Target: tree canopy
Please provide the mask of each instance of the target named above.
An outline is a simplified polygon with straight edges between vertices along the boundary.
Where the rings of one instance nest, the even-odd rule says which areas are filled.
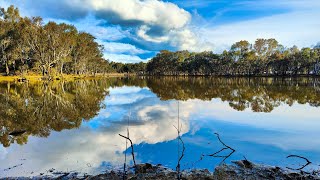
[[[103,58],[104,47],[96,42],[95,37],[88,33],[79,31],[72,25],[63,23],[49,22],[45,24],[41,17],[21,17],[18,9],[11,5],[8,9],[1,8],[0,13],[0,74],[7,75],[34,73],[49,77],[56,74],[77,74],[118,73],[133,73],[153,75],[200,75],[233,76],[271,76],[304,75],[320,75],[320,46],[317,45],[312,48],[304,48],[300,49],[296,46],[287,48],[282,45],[275,39],[258,39],[252,44],[246,40],[242,40],[233,44],[229,49],[220,54],[216,54],[210,51],[196,53],[187,51],[181,51],[173,52],[166,50],[161,51],[147,63],[140,62],[140,63],[127,64],[116,62],[110,62]]]
[[[215,54],[212,52],[203,52],[197,53],[185,51],[169,52],[171,51],[162,51],[159,53],[147,63],[146,70],[147,74],[154,75],[202,75],[235,76],[274,76],[297,75],[320,75],[320,65],[319,61],[320,55],[320,49],[317,45],[313,48],[306,48],[298,49],[297,45],[290,48],[286,48],[274,39],[257,39],[254,44],[250,44],[249,42],[244,40],[234,43],[228,51],[226,50],[220,54]]]
[[[21,17],[18,9],[11,5],[8,9],[0,8],[0,71],[3,75],[28,74],[26,73],[40,74],[44,76],[50,76],[58,74],[85,74],[108,73],[118,72],[123,73],[128,72],[128,73],[144,71],[146,63],[128,64],[110,62],[103,58],[103,51],[104,47],[100,45],[95,41],[95,37],[88,33],[84,32],[80,32],[72,25],[63,23],[49,22],[45,25],[41,17]]]

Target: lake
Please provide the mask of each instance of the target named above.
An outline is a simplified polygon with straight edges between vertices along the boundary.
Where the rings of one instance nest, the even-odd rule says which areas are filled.
[[[0,83],[0,177],[35,176],[41,173],[48,175],[58,171],[98,174],[110,169],[121,170],[125,161],[127,165],[133,165],[130,142],[119,135],[128,136],[132,140],[136,163],[160,164],[175,169],[179,160],[182,169],[207,168],[212,172],[217,165],[245,158],[256,163],[294,168],[299,168],[306,162],[300,158],[286,158],[290,155],[297,155],[305,157],[313,163],[305,169],[319,168],[320,162],[320,93],[320,79],[310,78],[257,78],[155,77],[134,77],[130,78],[113,78],[67,82],[62,81],[30,83]]]

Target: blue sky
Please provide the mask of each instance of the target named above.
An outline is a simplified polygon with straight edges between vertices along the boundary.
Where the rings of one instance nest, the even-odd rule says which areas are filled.
[[[220,0],[171,0],[165,1],[155,0],[60,0],[0,0],[0,6],[6,7],[12,4],[20,8],[22,15],[31,16],[42,16],[47,21],[67,22],[75,25],[79,30],[91,33],[97,37],[97,41],[105,46],[104,56],[109,60],[123,62],[132,62],[147,61],[162,49],[176,50],[203,51],[207,50],[219,53],[223,50],[229,48],[233,42],[245,39],[253,43],[256,38],[275,38],[282,44],[288,47],[295,45],[302,47],[311,47],[320,41],[320,22],[318,18],[320,14],[320,0],[314,0]]]

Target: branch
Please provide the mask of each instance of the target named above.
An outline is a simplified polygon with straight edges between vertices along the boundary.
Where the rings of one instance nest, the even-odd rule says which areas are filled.
[[[180,163],[184,156],[185,148],[186,150],[185,145],[180,135],[180,130],[182,130],[177,128],[173,125],[176,129],[178,133],[178,140],[181,141],[182,145],[182,153],[178,160],[177,167],[176,165],[176,170],[178,174],[178,180],[182,179],[181,178],[180,169]],[[178,145],[179,147],[179,144]]]
[[[122,135],[120,134],[118,135],[130,141],[132,152],[132,156],[134,164],[135,168],[136,167],[136,163],[135,159],[134,150],[133,144],[130,138]]]
[[[213,133],[216,134],[218,139],[220,142],[221,143],[227,148],[233,150],[234,151],[236,150],[227,145],[220,139],[220,135],[217,133]]]
[[[227,149],[229,148],[222,148],[222,149],[212,154],[206,156],[218,157],[216,156],[215,155]]]
[[[178,166],[180,171],[180,163],[184,156],[185,148],[186,150],[185,145],[180,135],[179,137],[177,138],[181,141],[183,149],[182,148],[182,153],[178,160],[178,165],[175,167],[178,168]]]
[[[220,150],[212,154],[207,155],[205,156],[209,156],[219,158],[224,158],[221,162],[221,163],[223,162],[231,156],[236,150],[231,147],[227,145],[220,139],[220,135],[218,133],[214,133],[217,137],[219,141],[219,142],[225,147]],[[226,150],[229,149],[232,151],[227,155],[216,155],[223,151]]]
[[[312,163],[311,161],[310,161],[306,158],[301,156],[295,155],[290,155],[285,158],[298,158],[302,159],[306,161],[306,164],[304,165],[299,168],[295,169],[295,168],[286,167],[287,169],[294,170],[302,170],[303,169]]]

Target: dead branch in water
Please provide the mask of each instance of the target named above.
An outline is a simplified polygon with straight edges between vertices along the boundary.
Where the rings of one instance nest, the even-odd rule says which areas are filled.
[[[212,154],[206,155],[207,156],[220,158],[224,158],[221,162],[221,163],[225,162],[225,160],[229,158],[236,150],[224,143],[221,139],[219,134],[218,133],[214,133],[217,137],[219,141],[219,142],[225,147],[220,150]],[[221,152],[226,151],[224,150],[228,150],[228,149],[232,151],[227,155],[216,155],[219,154]]]
[[[178,135],[178,160],[176,168],[177,174],[178,172],[177,179],[180,180],[181,178],[181,160],[183,159],[185,150],[186,149],[185,146],[184,142],[181,137],[180,132],[181,134],[182,124],[180,126],[180,111],[179,100],[178,102],[178,127],[177,127],[173,125],[177,131]],[[179,141],[180,141],[182,145],[182,149],[181,156],[179,156],[180,154],[180,146]]]
[[[135,156],[134,153],[134,149],[132,141],[129,137],[124,136],[120,134],[118,135],[120,136],[128,140],[129,140],[130,144],[131,144],[132,156],[134,164],[135,168],[136,166]]]
[[[236,150],[227,145],[220,139],[220,135],[217,133],[213,133],[216,134],[218,139],[220,142],[221,143],[227,148],[234,151]]]
[[[310,165],[312,162],[307,159],[307,158],[297,155],[290,155],[286,157],[289,158],[298,158],[302,159],[306,161],[306,164],[305,164],[299,168],[295,169],[295,168],[286,167],[287,169],[294,170],[301,170]]]
[[[179,134],[178,139],[182,144],[182,151],[181,155],[178,160],[177,167],[176,165],[176,170],[178,174],[178,180],[182,179],[181,178],[181,172],[180,174],[181,168],[180,169],[181,165],[180,166],[181,162],[182,158],[183,160],[185,150],[185,148],[186,150],[185,145],[180,135]]]

